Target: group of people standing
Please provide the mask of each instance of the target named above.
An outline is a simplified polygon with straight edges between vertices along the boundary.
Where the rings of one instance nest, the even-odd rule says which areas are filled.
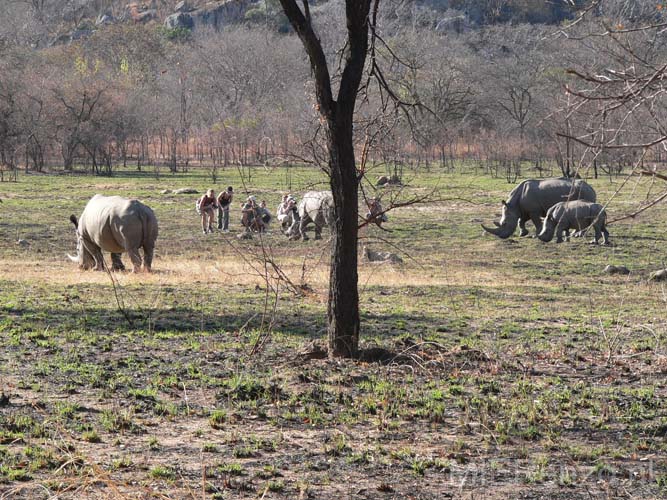
[[[202,229],[204,234],[213,233],[214,229],[215,215],[217,210],[217,229],[225,232],[229,232],[229,211],[231,203],[233,199],[233,187],[229,186],[216,197],[213,189],[209,189],[197,202],[197,211],[201,217]]]
[[[213,189],[209,189],[197,202],[196,206],[201,218],[202,231],[204,234],[213,233],[216,215],[217,211],[217,229],[223,232],[229,232],[229,213],[234,194],[232,185],[216,196]],[[242,214],[241,223],[247,231],[266,232],[267,228],[272,216],[266,205],[266,201],[263,200],[258,204],[256,197],[251,195],[241,204],[241,212]]]

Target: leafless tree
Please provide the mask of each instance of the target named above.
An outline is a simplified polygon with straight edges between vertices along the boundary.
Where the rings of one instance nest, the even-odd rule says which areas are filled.
[[[330,355],[340,357],[349,357],[357,355],[360,325],[357,264],[358,216],[358,187],[359,179],[356,165],[353,136],[354,115],[359,89],[362,82],[373,22],[380,0],[345,0],[346,43],[341,56],[339,69],[333,74],[311,16],[309,3],[305,1],[300,8],[295,0],[281,0],[281,4],[287,17],[303,44],[308,56],[313,74],[317,107],[326,135],[330,183],[334,200],[334,229],[330,271],[328,306],[328,331]]]
[[[664,58],[667,42],[663,34],[667,24],[667,16],[660,10],[653,8],[650,16],[632,2],[602,1],[598,2],[598,16],[587,18],[585,28],[570,37],[594,50],[603,56],[571,66],[568,72],[573,79],[565,88],[570,98],[566,112],[569,117],[579,117],[579,126],[568,133],[563,134],[586,148],[591,158],[596,158],[600,155],[623,151],[638,163],[649,152],[667,147],[667,115],[664,111],[667,100],[667,63]],[[621,17],[633,13],[632,17]]]

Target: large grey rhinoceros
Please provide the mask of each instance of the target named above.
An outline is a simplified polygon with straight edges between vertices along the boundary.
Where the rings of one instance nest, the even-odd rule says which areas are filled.
[[[96,193],[89,201],[79,219],[74,215],[69,216],[76,229],[77,239],[77,257],[67,256],[74,262],[78,263],[81,269],[103,270],[104,266],[102,251],[111,252],[113,270],[125,270],[120,257],[120,253],[127,252],[133,264],[134,272],[140,272],[142,263],[138,248],[143,248],[143,259],[144,269],[150,273],[155,244],[158,235],[158,221],[151,208],[136,200],[131,200],[118,196],[104,196]]]
[[[309,239],[304,229],[312,222],[315,226],[315,239],[321,239],[322,228],[326,225],[331,229],[333,226],[334,203],[331,191],[310,191],[305,193],[298,206],[298,211],[300,218],[299,230],[300,234],[304,240]]]
[[[595,232],[595,239],[592,241],[597,244],[602,235],[604,245],[609,244],[609,234],[606,228],[606,212],[602,205],[581,200],[562,202],[556,204],[548,210],[541,232],[538,234],[538,238],[544,242],[548,242],[552,240],[555,232],[557,239],[557,243],[563,242],[563,233],[569,237],[569,230],[583,231],[592,225]]]
[[[483,229],[492,234],[504,239],[509,238],[515,231],[518,223],[521,230],[520,235],[525,236],[529,233],[524,224],[530,219],[535,226],[537,235],[541,230],[541,219],[546,216],[547,211],[558,202],[581,199],[592,202],[596,202],[596,194],[593,188],[583,180],[567,178],[550,178],[541,180],[526,180],[522,182],[511,191],[507,200],[502,202],[503,207],[501,221],[495,224],[497,228],[488,228],[482,224]]]

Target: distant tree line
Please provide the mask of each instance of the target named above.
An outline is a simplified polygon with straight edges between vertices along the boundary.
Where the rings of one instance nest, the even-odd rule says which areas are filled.
[[[126,24],[109,25],[74,44],[37,47],[6,36],[0,48],[0,162],[5,169],[83,169],[99,175],[111,175],[118,165],[173,171],[198,166],[208,169],[215,180],[219,168],[257,164],[278,165],[291,162],[314,161],[322,157],[323,140],[316,116],[313,78],[298,40],[291,32],[259,22],[263,15],[274,19],[281,13],[268,1],[263,12],[253,13],[251,22],[218,32],[173,33],[161,27]],[[529,165],[545,174],[572,173],[582,165],[600,174],[613,174],[643,155],[639,148],[606,149],[591,156],[589,144],[576,138],[593,127],[590,101],[584,109],[565,88],[579,79],[567,69],[617,67],[619,39],[587,36],[605,24],[616,26],[664,20],[663,9],[625,1],[610,1],[565,31],[555,25],[515,22],[574,18],[576,12],[560,3],[488,0],[476,2],[386,2],[374,62],[386,86],[367,85],[356,112],[355,139],[364,161],[392,173],[404,166],[452,169],[464,159],[471,167],[513,180]],[[458,13],[465,3],[469,21],[473,7],[487,13],[495,4],[499,21],[510,15],[511,22],[470,26],[425,21],[436,12]],[[319,2],[312,12],[323,40],[340,36],[326,26],[339,26],[344,13],[339,2]],[[656,122],[650,118],[663,109],[638,109],[627,123],[622,140],[641,139]],[[659,60],[665,48],[656,40],[640,54],[645,61]],[[642,159],[659,162],[663,160],[659,149]],[[53,8],[53,2],[35,0],[42,9]],[[340,53],[325,55],[334,66]]]

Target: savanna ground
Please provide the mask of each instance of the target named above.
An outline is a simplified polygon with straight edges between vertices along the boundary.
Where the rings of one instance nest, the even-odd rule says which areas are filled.
[[[274,230],[262,240],[241,241],[231,234],[202,235],[194,209],[195,195],[160,194],[163,188],[194,187],[202,191],[211,184],[206,171],[160,176],[128,170],[107,178],[78,175],[20,175],[18,182],[0,185],[0,498],[433,498],[663,498],[667,493],[667,292],[664,285],[647,281],[650,272],[665,267],[667,208],[664,204],[610,226],[612,246],[599,248],[579,239],[558,245],[517,237],[503,241],[482,232],[478,222],[491,222],[512,185],[477,172],[407,174],[406,196],[439,189],[437,202],[393,211],[385,233],[374,227],[363,229],[364,242],[375,250],[400,253],[403,265],[359,264],[364,360],[329,360],[316,356],[325,336],[327,242],[288,242]],[[87,199],[96,192],[137,197],[153,208],[161,224],[153,275],[82,272],[64,258],[76,248],[69,213],[80,214]],[[300,194],[323,180],[316,171],[299,169],[268,171],[257,167],[247,185],[274,210],[284,189]],[[662,188],[645,178],[632,178],[609,205],[610,219],[632,211]],[[223,171],[215,191],[231,183],[237,192],[232,221],[237,232],[241,183],[237,171]],[[621,185],[621,179],[591,180],[600,201],[607,202]],[[606,264],[626,265],[633,272],[627,276],[602,274]],[[290,282],[274,279],[275,270],[263,266],[263,254],[278,265]]]

